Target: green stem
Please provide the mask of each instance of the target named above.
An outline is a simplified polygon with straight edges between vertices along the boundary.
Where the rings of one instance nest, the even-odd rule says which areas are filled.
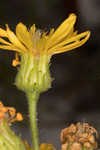
[[[40,93],[36,91],[32,92],[28,92],[27,94],[29,105],[29,113],[30,121],[30,125],[32,132],[32,142],[34,149],[35,150],[39,150],[39,145],[38,134],[37,119],[37,102],[39,98]]]

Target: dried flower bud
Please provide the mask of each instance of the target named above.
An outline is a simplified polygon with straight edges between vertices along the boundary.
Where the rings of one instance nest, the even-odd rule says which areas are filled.
[[[13,122],[18,121],[22,121],[23,119],[22,114],[20,113],[16,113],[16,109],[12,107],[8,107],[4,106],[2,102],[0,100],[0,121],[1,123],[4,119],[9,125]]]

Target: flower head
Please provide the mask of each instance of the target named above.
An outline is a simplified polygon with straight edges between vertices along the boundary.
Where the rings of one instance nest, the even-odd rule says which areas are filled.
[[[31,92],[35,89],[41,92],[45,91],[49,88],[51,87],[51,81],[52,81],[49,70],[49,62],[52,55],[69,51],[78,47],[79,47],[85,43],[88,39],[90,35],[90,31],[87,31],[77,35],[77,31],[74,31],[74,25],[76,21],[76,16],[75,14],[71,14],[56,30],[52,29],[51,29],[49,33],[47,32],[42,32],[41,30],[37,30],[35,26],[36,25],[31,26],[29,30],[27,28],[24,24],[21,23],[17,24],[16,29],[16,34],[13,33],[8,26],[7,24],[6,26],[6,30],[0,28],[0,44],[1,42],[0,48],[10,50],[17,51],[16,56],[12,63],[14,67],[15,66],[20,65],[20,67],[18,75],[17,75],[15,84],[16,84],[18,88],[24,91],[31,91]],[[21,58],[21,63],[19,60],[19,54]],[[9,39],[7,40],[3,39],[5,38]]]
[[[40,30],[36,30],[35,24],[30,27],[29,31],[25,25],[21,23],[17,24],[16,29],[16,35],[12,32],[8,26],[7,24],[6,26],[6,30],[0,28],[0,43],[2,43],[2,45],[0,45],[0,48],[4,49],[11,50],[18,52],[22,54],[27,54],[31,53],[38,58],[40,55],[45,53],[46,54],[49,56],[51,56],[58,53],[63,53],[81,46],[82,45],[87,41],[90,35],[90,31],[87,31],[83,33],[79,34],[77,34],[77,31],[74,31],[74,27],[76,20],[76,16],[75,14],[71,14],[56,30],[52,29],[51,29],[49,33],[47,32],[43,32]],[[3,39],[2,37],[4,37],[8,38],[9,42]],[[16,63],[14,63],[14,65],[16,64],[17,66],[18,58],[17,56]]]

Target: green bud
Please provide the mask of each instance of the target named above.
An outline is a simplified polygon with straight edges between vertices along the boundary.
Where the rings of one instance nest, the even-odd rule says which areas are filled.
[[[21,64],[17,74],[15,83],[18,88],[23,91],[28,92],[32,92],[37,90],[39,92],[43,92],[47,90],[51,87],[51,82],[52,80],[50,74],[49,68],[50,64],[49,66],[48,56],[45,54],[38,55],[40,56],[38,57],[33,55],[33,54],[30,53],[28,54],[21,55]]]
[[[0,150],[25,150],[25,147],[20,137],[16,136],[15,134],[10,128],[7,123],[8,122],[3,121],[1,122],[0,123]]]

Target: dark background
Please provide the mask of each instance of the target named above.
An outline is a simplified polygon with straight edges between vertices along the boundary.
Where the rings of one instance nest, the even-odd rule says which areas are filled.
[[[61,129],[68,126],[71,123],[75,123],[78,121],[87,122],[94,127],[100,131],[100,94],[100,0],[69,0],[71,1],[63,0],[0,0],[0,27],[5,27],[4,24],[8,24],[14,32],[17,23],[22,22],[29,27],[35,23],[37,27],[43,29],[48,30],[52,27],[57,27],[63,20],[67,18],[70,13],[76,13],[78,17],[77,22],[75,28],[82,32],[87,30],[91,30],[91,36],[88,42],[83,46],[67,53],[62,54],[58,55],[52,57],[51,64],[51,69],[52,77],[56,78],[53,82],[52,87],[48,92],[42,94],[39,101],[38,106],[38,120],[40,132],[40,142],[49,142],[54,144],[58,149],[60,146],[60,142],[59,138]],[[23,92],[19,91],[14,85],[14,80],[17,72],[17,68],[12,67],[11,63],[14,56],[14,52],[0,50],[0,99],[7,105],[16,107],[17,111],[23,112],[24,119],[23,123],[17,123],[16,133],[20,130],[26,139],[31,143],[29,139],[30,136],[27,130],[29,126],[28,111],[27,101],[25,96]]]

